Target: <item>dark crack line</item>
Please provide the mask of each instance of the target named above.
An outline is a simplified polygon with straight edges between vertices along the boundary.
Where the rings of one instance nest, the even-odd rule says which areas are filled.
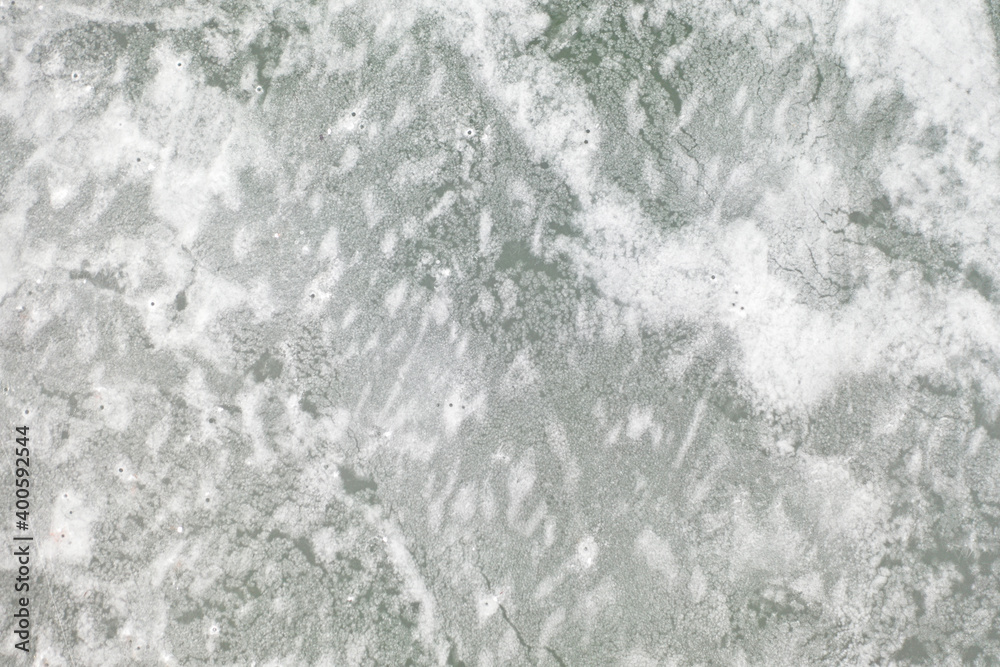
[[[525,650],[530,660],[535,649],[543,649],[555,660],[560,667],[567,667],[567,664],[555,650],[548,646],[542,645],[535,646],[527,642],[519,628],[512,621],[504,605],[497,603],[498,607],[505,622],[514,632],[517,639],[520,644]],[[477,568],[480,574],[486,583],[489,590],[493,589],[492,582],[477,562]]]
[[[555,651],[555,650],[547,646],[543,646],[544,650],[546,650],[561,667],[567,667],[566,663],[562,659]]]
[[[534,647],[526,642],[522,634],[515,624],[510,619],[507,611],[504,605],[498,603],[499,609],[504,620],[515,633],[516,637],[521,645],[528,652],[529,658]]]
[[[806,247],[810,257],[815,273],[829,285],[833,286],[836,290],[837,293],[850,287],[841,284],[826,276],[819,268],[811,247],[807,243]]]
[[[834,298],[839,290],[831,294],[824,293],[817,288],[801,270],[795,267],[791,267],[791,268],[783,266],[777,259],[772,257],[771,259],[778,268],[789,273],[796,273],[801,277],[803,282],[818,295],[822,298]]]

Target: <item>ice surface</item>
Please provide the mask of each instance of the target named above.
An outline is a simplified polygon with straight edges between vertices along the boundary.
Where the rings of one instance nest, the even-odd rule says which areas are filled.
[[[0,557],[3,664],[84,665],[578,666],[1000,664],[1000,11],[995,4],[936,0],[563,2],[351,1],[270,3],[62,2],[41,5],[0,1],[0,369],[7,448],[18,424],[31,426],[34,642],[29,656],[13,648],[14,558]],[[6,527],[14,522],[13,454],[0,472]]]

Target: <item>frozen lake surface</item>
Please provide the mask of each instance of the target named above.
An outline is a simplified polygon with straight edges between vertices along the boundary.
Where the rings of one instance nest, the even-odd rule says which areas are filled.
[[[1,2],[0,17],[0,376],[4,422],[4,551],[14,542],[14,427],[31,428],[32,640],[29,655],[14,648],[15,558],[0,557],[3,664],[639,667],[713,665],[1000,665],[1000,9],[995,2],[849,0],[578,2],[67,2]]]

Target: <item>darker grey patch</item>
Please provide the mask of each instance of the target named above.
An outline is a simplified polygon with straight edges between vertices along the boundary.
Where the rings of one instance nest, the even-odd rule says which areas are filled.
[[[947,143],[947,128],[940,125],[931,125],[924,130],[918,141],[918,145],[936,153],[941,152]]]
[[[573,238],[578,238],[582,237],[582,233],[573,227],[571,223],[567,221],[550,221],[548,224],[548,229],[558,236],[563,236]]]
[[[239,68],[234,66],[227,66],[217,59],[211,56],[210,43],[212,38],[224,38],[224,34],[218,21],[213,18],[205,23],[199,37],[200,43],[195,51],[200,54],[200,64],[206,85],[218,88],[225,92],[239,85]]]
[[[852,210],[847,216],[849,223],[857,226],[858,241],[878,250],[890,259],[920,264],[923,280],[934,286],[943,278],[950,282],[959,276],[959,255],[955,245],[946,245],[900,226],[894,217],[892,203],[883,195],[870,200],[870,211]],[[991,283],[980,282],[980,286],[991,290]],[[983,277],[981,273],[975,273],[973,280]]]
[[[893,655],[893,659],[902,662],[912,664],[921,664],[926,662],[929,658],[929,654],[925,645],[922,641],[915,636],[911,636],[905,640],[902,647]]]
[[[318,418],[319,414],[318,407],[306,396],[302,396],[299,401],[299,408],[314,418]]]
[[[262,89],[262,93],[265,97],[270,89],[274,71],[277,66],[289,37],[289,31],[276,23],[271,23],[266,31],[261,32],[255,41],[250,44],[251,57],[255,64],[258,84]]]
[[[174,306],[177,311],[183,311],[187,306],[187,299],[185,291],[181,290],[176,296],[174,302]]]
[[[466,663],[460,659],[457,649],[453,644],[450,648],[446,664],[450,667],[466,667]]]
[[[919,618],[923,616],[926,612],[926,601],[924,593],[918,590],[914,590],[910,592],[916,608],[916,617]]]
[[[519,268],[528,271],[542,273],[551,278],[558,279],[566,277],[558,264],[554,262],[548,262],[532,253],[526,243],[521,241],[508,241],[504,245],[500,255],[494,264],[497,271]]]
[[[749,403],[742,397],[736,394],[725,393],[715,398],[714,403],[719,409],[730,421],[737,422],[745,420],[751,416],[751,409]]]
[[[279,359],[272,357],[269,352],[264,352],[258,359],[251,368],[254,380],[258,383],[262,383],[268,379],[276,379],[280,376],[283,369],[283,364]]]
[[[1000,61],[1000,2],[997,0],[986,0],[985,4],[990,21],[990,25],[994,36],[994,43],[995,55]]]
[[[184,624],[189,624],[200,620],[204,618],[204,613],[200,608],[196,607],[182,613],[176,617],[177,622]]]
[[[956,397],[960,391],[956,387],[941,383],[937,383],[928,377],[921,375],[916,378],[919,390],[936,396],[945,397]]]
[[[762,629],[773,623],[788,622],[807,613],[807,606],[801,596],[791,591],[785,591],[787,602],[780,602],[763,597],[756,598],[747,603],[747,608],[752,614],[756,621],[758,628]]]
[[[294,540],[293,543],[296,548],[302,553],[308,563],[313,566],[317,566],[319,564],[316,558],[312,543],[310,542],[308,538],[303,537]]]
[[[213,18],[206,22],[197,38],[199,42],[195,52],[206,85],[215,87],[228,94],[244,100],[258,95],[261,100],[268,95],[274,74],[290,36],[290,29],[273,21],[260,31],[249,44],[247,50],[237,54],[231,61],[225,62],[213,56],[212,44],[215,40],[232,38],[232,29]],[[241,89],[241,76],[248,65],[256,72],[256,85],[261,89],[256,93],[249,93]],[[308,34],[308,29],[303,23],[293,29]]]
[[[78,405],[78,399],[76,393],[72,392],[66,392],[58,390],[50,390],[45,387],[41,387],[41,394],[48,397],[58,398],[66,401],[71,413],[77,409]]]
[[[108,618],[106,629],[106,639],[112,639],[117,636],[119,631],[123,624],[122,620],[114,616]]]
[[[651,69],[650,72],[654,79],[662,88],[667,94],[671,102],[673,110],[675,116],[679,117],[681,112],[682,100],[679,90],[673,85],[669,79],[661,75],[658,67],[654,65]]]
[[[972,568],[976,563],[971,556],[946,544],[944,539],[940,536],[935,538],[935,544],[921,553],[921,562],[936,569],[945,566],[953,566],[960,576],[960,580],[952,581],[950,592],[954,595],[968,598],[974,595],[975,585],[975,575]],[[935,511],[940,515],[944,515],[949,511],[943,498],[932,492],[929,498]]]
[[[5,118],[0,120],[0,143],[4,148],[0,153],[0,178],[5,182],[11,182],[13,174],[25,164],[32,152],[32,144],[19,138],[14,130],[15,126],[11,120]]]
[[[1000,414],[996,411],[991,410],[989,406],[985,404],[980,395],[973,402],[973,413],[975,426],[983,428],[991,439],[1000,440]],[[976,389],[978,395],[982,390],[977,386]]]
[[[114,271],[106,268],[96,272],[97,273],[88,271],[89,262],[84,260],[79,270],[70,270],[69,275],[70,279],[77,280],[85,280],[98,288],[121,293],[123,289],[120,281],[124,279],[125,275],[121,269]]]
[[[868,227],[873,224],[873,220],[869,216],[862,212],[858,211],[854,211],[849,214],[848,218],[851,223],[856,224],[862,227]]]
[[[544,647],[544,649],[556,662],[559,667],[567,667],[567,664],[555,650],[550,647]]]
[[[995,286],[992,277],[981,271],[975,265],[971,265],[966,269],[965,276],[967,284],[981,294],[987,301],[991,300],[995,290]]]
[[[338,470],[340,475],[345,492],[350,495],[354,495],[361,492],[366,491],[377,492],[377,485],[373,480],[357,475],[353,469],[347,466],[338,466]]]
[[[978,664],[977,661],[979,657],[983,654],[983,649],[978,646],[971,646],[964,649],[962,653],[962,660],[963,664]]]
[[[887,214],[891,212],[892,208],[890,200],[884,195],[872,199],[871,206],[873,213],[878,214]]]

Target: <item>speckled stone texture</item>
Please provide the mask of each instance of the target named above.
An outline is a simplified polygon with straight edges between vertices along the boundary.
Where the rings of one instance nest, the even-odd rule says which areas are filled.
[[[1000,665],[1000,6],[972,0],[546,2],[457,0],[289,2],[24,1],[0,1],[0,347],[4,461],[0,474],[4,553],[14,544],[14,427],[31,429],[32,639],[28,655],[14,648],[15,557],[0,557],[3,665],[231,665],[623,667],[627,666]]]

